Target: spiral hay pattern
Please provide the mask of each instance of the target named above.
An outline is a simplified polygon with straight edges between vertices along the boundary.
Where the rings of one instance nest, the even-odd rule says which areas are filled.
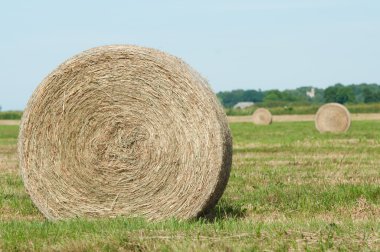
[[[268,110],[264,108],[258,108],[253,114],[253,120],[254,124],[261,125],[268,125],[272,123],[272,115],[269,110]]]
[[[341,132],[345,132],[349,129],[351,122],[350,114],[346,107],[340,104],[336,103],[329,103],[320,107],[316,113],[315,122],[316,129],[320,132],[334,132],[336,133]]]
[[[25,186],[34,203],[48,219],[62,219],[74,217],[87,217],[140,216],[149,219],[179,218],[184,219],[196,217],[206,212],[215,205],[225,189],[229,177],[232,155],[232,139],[224,111],[205,80],[180,59],[156,50],[134,46],[121,45],[100,47],[88,50],[68,60],[46,77],[35,91],[28,104],[21,123],[19,142],[20,167]]]

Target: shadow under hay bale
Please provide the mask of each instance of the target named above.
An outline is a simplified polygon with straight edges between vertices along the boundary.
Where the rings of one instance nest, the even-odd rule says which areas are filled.
[[[252,116],[253,122],[254,124],[259,125],[270,125],[272,122],[272,116],[271,112],[267,109],[263,108],[260,108],[256,109]]]
[[[119,45],[100,47],[88,50],[66,61],[43,80],[30,99],[22,119],[18,144],[21,172],[26,189],[36,206],[48,219],[62,219],[74,217],[89,217],[140,216],[150,219],[179,218],[186,219],[196,217],[214,207],[223,193],[229,177],[232,155],[232,140],[225,113],[206,81],[195,71],[180,59],[157,50],[134,46]]]
[[[210,222],[215,222],[227,219],[240,219],[246,217],[247,209],[245,208],[241,205],[232,204],[231,202],[221,200],[221,201],[218,205],[202,216],[200,217]]]
[[[351,123],[351,119],[350,114],[346,107],[340,104],[336,103],[329,103],[320,107],[317,112],[315,118],[315,125],[317,130],[322,133],[325,132],[333,132],[337,133],[342,132],[346,132],[349,128]]]

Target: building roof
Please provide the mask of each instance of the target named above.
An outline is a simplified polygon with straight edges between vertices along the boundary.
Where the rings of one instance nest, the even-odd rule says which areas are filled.
[[[254,105],[254,102],[237,102],[239,103],[235,104],[233,108],[238,108],[243,109]]]

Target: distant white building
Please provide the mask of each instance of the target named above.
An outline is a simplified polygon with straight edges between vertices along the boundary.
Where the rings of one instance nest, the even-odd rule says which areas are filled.
[[[254,102],[240,102],[236,104],[235,104],[233,108],[235,109],[239,108],[240,109],[244,109],[248,107],[250,107],[254,105]]]
[[[306,94],[308,97],[313,98],[315,97],[315,89],[313,88],[311,88],[311,90],[306,92]]]

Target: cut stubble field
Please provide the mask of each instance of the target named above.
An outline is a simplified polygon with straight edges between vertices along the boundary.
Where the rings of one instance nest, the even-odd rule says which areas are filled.
[[[0,125],[0,251],[46,250],[79,251],[97,250],[104,251],[186,251],[307,250],[380,250],[380,121],[354,121],[349,132],[342,134],[319,134],[314,127],[314,122],[280,122],[267,126],[256,126],[250,123],[230,123],[234,139],[234,152],[232,172],[226,191],[218,205],[212,212],[200,219],[188,221],[169,220],[161,222],[148,222],[142,219],[119,218],[95,220],[77,219],[53,222],[47,221],[34,206],[25,191],[18,169],[16,146],[18,130],[18,125]]]

